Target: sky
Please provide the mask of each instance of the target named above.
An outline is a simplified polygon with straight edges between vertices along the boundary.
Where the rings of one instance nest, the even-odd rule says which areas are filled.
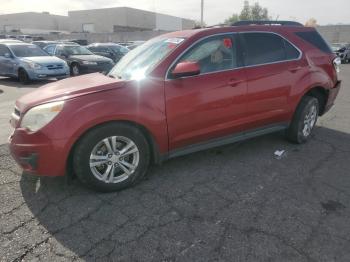
[[[47,11],[53,14],[67,15],[68,10],[78,10],[99,8],[125,6],[137,8],[191,19],[196,20],[200,20],[200,0],[47,0],[0,0],[0,14],[34,11],[37,12]],[[344,23],[342,24],[350,24],[350,0],[335,0],[331,1],[317,0],[251,0],[250,3],[259,2],[259,4],[269,9],[269,13],[273,18],[277,18],[281,20],[295,20],[304,23],[311,18],[315,18],[320,25]],[[204,19],[207,25],[212,25],[221,23],[233,13],[239,13],[243,5],[243,0],[205,0]]]

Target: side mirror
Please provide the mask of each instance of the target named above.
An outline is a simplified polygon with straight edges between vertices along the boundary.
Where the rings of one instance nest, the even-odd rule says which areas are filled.
[[[4,56],[6,58],[12,58],[12,55],[9,53],[5,53]]]
[[[198,63],[197,62],[185,61],[177,64],[173,71],[171,73],[174,78],[179,78],[183,77],[192,76],[200,74],[200,67]]]

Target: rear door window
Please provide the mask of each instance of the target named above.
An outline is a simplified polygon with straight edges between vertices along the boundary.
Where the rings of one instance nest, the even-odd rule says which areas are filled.
[[[108,52],[108,48],[101,46],[95,46],[93,50],[90,48],[91,51],[98,52],[106,52],[104,53]]]
[[[49,46],[44,49],[48,54],[54,55],[52,54],[54,54],[55,46]]]
[[[8,48],[5,46],[4,45],[0,45],[0,56],[5,56],[6,53],[10,53]]]
[[[285,43],[283,38],[275,34],[269,33],[265,33],[256,32],[252,33],[240,33],[242,43],[244,50],[244,61],[246,66],[249,66],[265,64],[286,60]]]
[[[299,58],[301,54],[299,50],[290,43],[288,41],[284,40],[284,43],[286,55],[286,59],[289,60],[297,59]]]

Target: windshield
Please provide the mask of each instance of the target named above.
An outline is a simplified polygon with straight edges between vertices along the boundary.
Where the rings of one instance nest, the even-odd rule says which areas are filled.
[[[65,53],[70,56],[73,55],[93,55],[93,53],[86,48],[78,45],[74,46],[65,46],[63,47],[64,53]]]
[[[129,79],[139,80],[143,78],[163,59],[185,39],[181,38],[175,38],[167,39],[161,38],[157,38],[147,42],[131,51],[124,56],[121,60],[112,70],[109,75],[113,77],[122,79],[131,80]]]
[[[48,56],[48,54],[36,45],[12,45],[10,48],[16,57],[31,57],[44,56]]]
[[[116,53],[121,52],[123,54],[125,54],[129,52],[129,49],[125,47],[121,46],[114,45],[109,47]]]

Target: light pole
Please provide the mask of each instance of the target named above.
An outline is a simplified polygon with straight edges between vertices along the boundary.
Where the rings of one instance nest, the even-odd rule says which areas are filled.
[[[203,29],[204,25],[204,14],[203,16],[204,10],[204,0],[201,0],[201,26]]]

